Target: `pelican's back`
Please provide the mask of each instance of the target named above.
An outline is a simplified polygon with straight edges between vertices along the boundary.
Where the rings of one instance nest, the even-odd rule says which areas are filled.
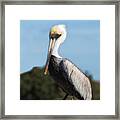
[[[92,91],[90,81],[88,77],[82,72],[81,72],[79,68],[78,68],[70,61],[66,59],[64,59],[60,64],[61,69],[62,71],[63,69],[62,74],[66,79],[70,81],[71,84],[73,84],[76,90],[81,96],[82,97],[86,100],[91,100],[92,98]]]

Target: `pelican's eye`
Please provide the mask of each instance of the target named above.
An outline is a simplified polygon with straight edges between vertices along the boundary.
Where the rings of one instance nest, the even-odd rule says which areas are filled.
[[[56,40],[63,34],[54,33],[52,34],[50,34],[50,38],[52,39],[56,39]]]

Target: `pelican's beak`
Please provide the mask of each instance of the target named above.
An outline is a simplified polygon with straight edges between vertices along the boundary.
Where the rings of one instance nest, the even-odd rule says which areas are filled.
[[[44,74],[46,75],[48,71],[48,67],[49,65],[50,59],[52,52],[53,49],[55,44],[55,38],[53,39],[51,39],[49,45],[48,52],[47,61],[45,67]]]

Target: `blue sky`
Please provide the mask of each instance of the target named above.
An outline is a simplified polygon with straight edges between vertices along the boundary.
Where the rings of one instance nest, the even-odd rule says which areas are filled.
[[[94,79],[96,80],[100,80],[100,21],[98,20],[21,20],[20,23],[20,72],[22,73],[30,70],[34,67],[36,66],[40,66],[41,67],[45,65],[47,57],[47,54],[49,42],[49,31],[51,27],[52,26],[58,24],[65,24],[67,29],[67,37],[64,43],[61,45],[60,50],[60,55],[65,58],[67,58],[70,60],[80,68],[83,72],[87,71],[91,74],[92,74]]]

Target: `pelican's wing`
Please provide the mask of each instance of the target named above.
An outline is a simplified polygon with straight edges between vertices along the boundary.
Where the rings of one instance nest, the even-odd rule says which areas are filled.
[[[66,59],[65,59],[61,62],[60,66],[63,71],[62,73],[64,77],[72,83],[77,91],[78,91],[83,98],[88,100],[92,99],[92,94],[91,85],[89,80],[87,76],[80,71],[81,70],[77,68],[73,63]]]

